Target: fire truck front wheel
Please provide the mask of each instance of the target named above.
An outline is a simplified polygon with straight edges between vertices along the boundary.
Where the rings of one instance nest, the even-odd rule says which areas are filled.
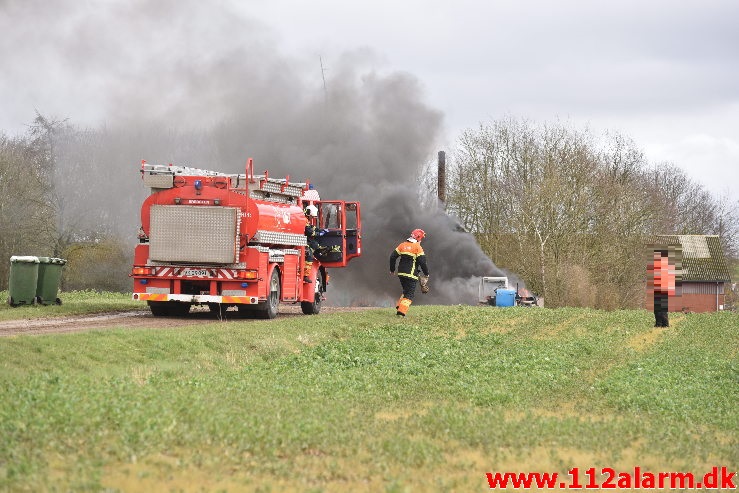
[[[268,319],[272,319],[276,317],[278,313],[279,302],[281,294],[280,273],[278,269],[274,268],[270,277],[269,290],[268,296],[266,301],[258,304],[257,313],[258,318]]]

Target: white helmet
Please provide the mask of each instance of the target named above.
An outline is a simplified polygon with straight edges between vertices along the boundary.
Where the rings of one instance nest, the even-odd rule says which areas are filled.
[[[318,215],[318,208],[313,205],[309,205],[305,208],[305,212],[306,216],[317,217]]]

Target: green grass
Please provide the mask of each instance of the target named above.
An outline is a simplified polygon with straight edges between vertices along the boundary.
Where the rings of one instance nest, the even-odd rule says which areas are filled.
[[[573,466],[702,472],[717,464],[735,469],[739,463],[739,355],[739,315],[730,313],[671,315],[671,329],[653,329],[653,316],[645,311],[606,312],[591,310],[413,306],[409,319],[396,321],[391,309],[252,322],[213,323],[172,330],[113,330],[71,334],[0,339],[0,490],[213,491],[480,491],[486,489],[486,471],[566,471]]]
[[[88,290],[84,291],[59,292],[58,297],[62,300],[62,305],[40,305],[11,307],[7,302],[8,298],[8,291],[0,291],[0,321],[5,320],[39,318],[60,316],[81,315],[95,313],[147,309],[144,303],[133,301],[130,293],[122,293],[100,292]]]

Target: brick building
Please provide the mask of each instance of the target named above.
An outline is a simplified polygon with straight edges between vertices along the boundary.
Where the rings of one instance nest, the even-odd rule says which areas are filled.
[[[658,235],[652,243],[659,245],[680,245],[682,249],[682,296],[669,297],[669,312],[675,312],[683,311],[690,312],[709,312],[723,310],[725,302],[725,291],[731,281],[727,262],[722,250],[719,237],[715,235]],[[653,311],[653,297],[647,294],[646,301],[646,309]]]

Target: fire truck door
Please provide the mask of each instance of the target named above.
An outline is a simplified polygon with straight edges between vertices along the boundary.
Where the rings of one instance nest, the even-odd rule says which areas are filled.
[[[330,264],[344,266],[345,262],[344,254],[346,250],[344,203],[340,201],[330,202],[324,201],[319,203],[319,211],[318,226],[321,232],[318,241],[320,248],[315,254],[316,258],[326,265]]]
[[[329,201],[321,201],[319,205],[319,218],[318,225],[323,234],[318,238],[318,242],[321,247],[320,251],[316,253],[316,258],[328,267],[345,266],[350,259],[361,255],[361,230],[359,208],[359,202]]]
[[[345,202],[344,207],[345,256],[344,257],[346,261],[361,254],[361,234],[360,205],[358,202]]]

